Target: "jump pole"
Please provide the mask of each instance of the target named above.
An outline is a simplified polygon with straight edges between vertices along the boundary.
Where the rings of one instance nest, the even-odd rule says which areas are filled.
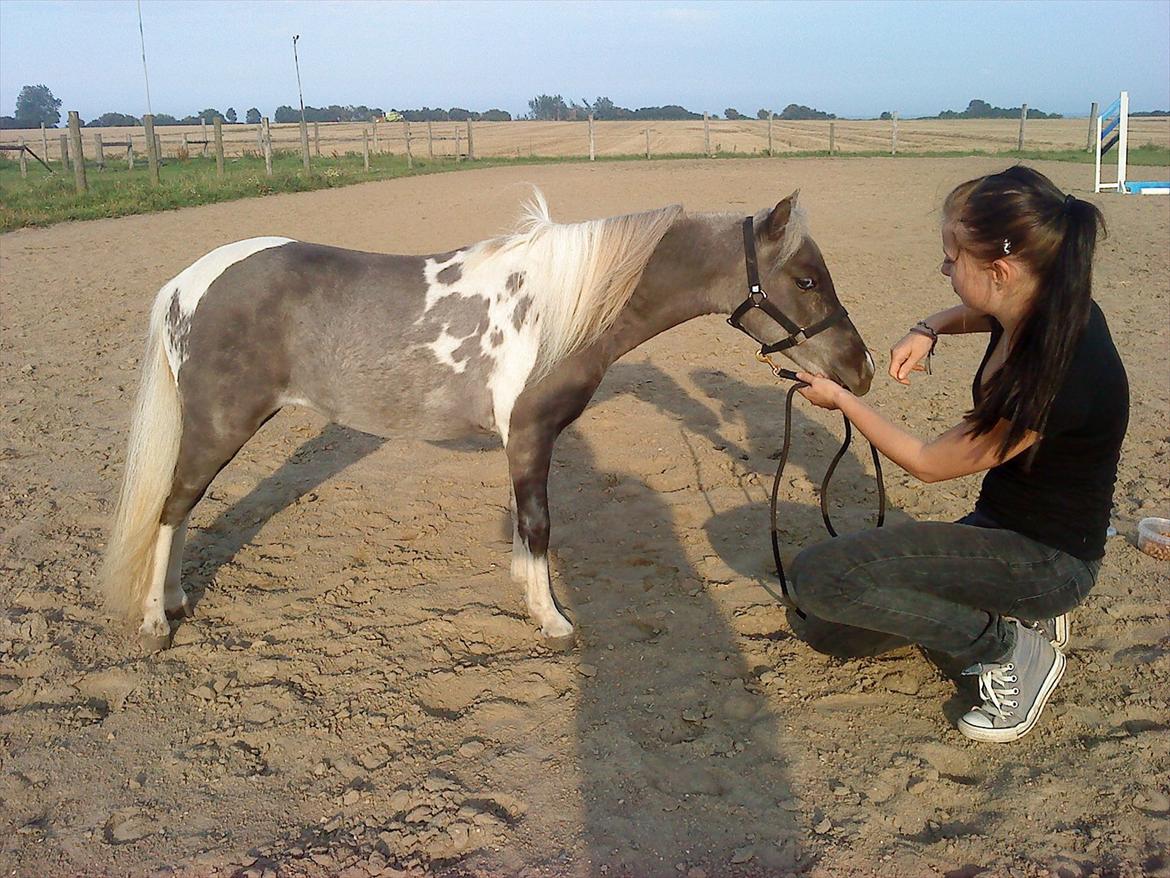
[[[1112,189],[1123,194],[1170,195],[1170,181],[1130,181],[1126,179],[1127,167],[1129,100],[1128,92],[1122,91],[1118,99],[1095,119],[1095,162],[1094,193]],[[1102,181],[1102,159],[1113,147],[1117,147],[1117,176],[1115,181]]]
[[[1108,106],[1096,119],[1094,193],[1106,190],[1125,192],[1125,181],[1128,140],[1128,92],[1122,91],[1118,99]],[[1117,173],[1115,181],[1102,181],[1102,159],[1113,147],[1117,148]]]

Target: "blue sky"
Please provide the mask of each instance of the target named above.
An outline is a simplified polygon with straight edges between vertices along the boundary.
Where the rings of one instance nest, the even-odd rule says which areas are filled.
[[[141,0],[153,110],[183,116],[207,107],[259,108],[269,116],[277,105],[298,102],[290,39],[297,32],[306,104],[499,108],[521,115],[534,94],[562,94],[567,101],[604,95],[629,108],[677,102],[694,111],[780,109],[795,101],[844,116],[872,116],[889,109],[908,117],[964,108],[970,99],[1085,116],[1092,101],[1107,103],[1122,89],[1129,90],[1133,109],[1170,109],[1170,0],[1007,2],[734,2],[417,2],[411,0]],[[0,113],[11,114],[22,85],[43,83],[85,119],[107,111],[146,112],[135,0],[0,0]]]

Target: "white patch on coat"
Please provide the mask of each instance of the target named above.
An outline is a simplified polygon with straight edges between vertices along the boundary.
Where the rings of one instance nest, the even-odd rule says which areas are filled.
[[[426,345],[432,352],[440,363],[447,366],[460,375],[465,371],[467,364],[466,360],[455,361],[453,354],[468,339],[475,334],[462,338],[449,334],[448,329],[449,323],[444,325],[437,340]]]
[[[257,237],[224,245],[203,256],[162,287],[156,297],[156,306],[165,318],[170,310],[172,301],[177,291],[178,297],[178,326],[182,328],[184,337],[189,328],[190,321],[204,295],[212,283],[231,266],[260,251],[292,243],[293,239],[282,237]],[[164,335],[167,355],[173,373],[177,376],[186,356],[185,338],[177,337],[174,332],[168,331]]]
[[[427,322],[427,313],[441,300],[451,296],[486,301],[488,306],[488,325],[480,337],[479,353],[493,364],[483,379],[491,398],[496,428],[506,446],[511,412],[517,398],[524,389],[536,363],[540,340],[536,309],[531,307],[526,321],[517,329],[512,318],[518,295],[530,294],[527,287],[515,294],[508,290],[508,277],[527,270],[524,248],[499,248],[496,242],[488,241],[454,254],[444,262],[428,259],[424,265],[424,278],[427,284],[424,312],[416,324]],[[466,372],[467,360],[454,360],[453,353],[472,336],[460,338],[448,333],[448,325],[444,324],[438,331],[437,338],[424,345],[440,363],[460,374]],[[461,268],[461,278],[451,285],[437,279],[440,272],[457,263]],[[498,345],[492,343],[493,337],[501,339]]]

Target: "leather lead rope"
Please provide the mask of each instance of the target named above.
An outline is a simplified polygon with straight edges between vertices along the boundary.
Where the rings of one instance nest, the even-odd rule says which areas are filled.
[[[770,511],[771,542],[776,570],[781,589],[781,595],[770,592],[802,619],[807,617],[790,595],[781,557],[779,541],[778,514],[777,510],[780,485],[790,451],[791,441],[792,407],[795,393],[806,384],[799,382],[791,387],[786,397],[784,436],[771,494]],[[828,467],[820,487],[820,507],[825,528],[832,538],[838,534],[831,522],[828,509],[828,488],[837,466],[851,444],[852,424],[842,412],[845,433],[843,442]],[[879,497],[876,527],[883,527],[886,504],[886,496],[879,454],[875,446],[869,442]]]

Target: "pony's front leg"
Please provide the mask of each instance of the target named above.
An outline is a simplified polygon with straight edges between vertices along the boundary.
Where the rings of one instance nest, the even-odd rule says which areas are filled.
[[[514,577],[525,581],[525,600],[530,615],[541,628],[541,635],[547,644],[555,648],[568,648],[575,640],[574,628],[558,607],[552,591],[548,557],[550,526],[547,492],[547,482],[554,436],[534,436],[512,435],[507,447],[513,489],[514,531],[512,569]]]

